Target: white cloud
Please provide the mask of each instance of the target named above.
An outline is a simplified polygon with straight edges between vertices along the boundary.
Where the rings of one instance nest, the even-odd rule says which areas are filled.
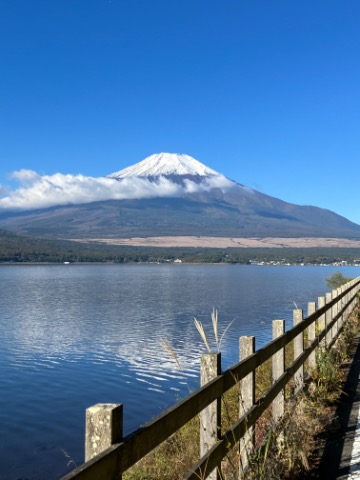
[[[9,177],[15,180],[16,180],[20,183],[25,186],[27,185],[30,186],[34,183],[41,178],[41,176],[35,172],[31,170],[25,169],[20,169],[22,170],[12,172]]]
[[[205,183],[206,187],[206,191],[207,190],[214,188],[218,188],[223,190],[227,190],[234,187],[237,183],[231,180],[222,175],[215,175],[217,176],[212,176],[207,178]]]
[[[184,180],[184,184],[185,186],[183,190],[186,193],[193,193],[207,191],[214,188],[218,188],[222,190],[227,190],[233,187],[237,184],[236,183],[219,174],[219,175],[208,177],[200,184],[194,182],[188,179]]]
[[[12,178],[19,183],[19,187],[9,192],[3,188],[0,192],[3,196],[0,200],[0,209],[23,210],[30,210],[70,204],[80,204],[113,199],[134,199],[158,197],[176,197],[186,193],[208,190],[212,188],[227,188],[235,184],[221,175],[206,179],[206,183],[200,184],[187,180],[183,186],[174,183],[164,177],[159,177],[158,182],[154,183],[145,178],[133,177],[127,177],[120,181],[106,177],[93,178],[82,175],[74,175],[57,173],[52,175],[41,175],[31,170],[21,170],[12,173]]]

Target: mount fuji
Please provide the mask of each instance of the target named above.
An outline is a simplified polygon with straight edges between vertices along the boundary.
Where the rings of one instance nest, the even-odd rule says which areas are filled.
[[[204,189],[209,189],[217,187],[222,188],[229,188],[235,186],[237,183],[228,179],[221,174],[203,164],[190,156],[184,154],[162,153],[154,154],[146,158],[142,161],[134,165],[109,175],[108,178],[119,180],[134,178],[147,179],[148,181],[158,183],[160,179],[165,179],[175,184],[180,185],[185,188],[185,192],[192,190],[198,190],[200,189],[190,184],[203,185]]]
[[[295,205],[267,195],[235,182],[185,154],[161,153],[152,155],[132,166],[98,179],[60,175],[44,178],[36,177],[28,196],[51,199],[50,206],[29,208],[29,201],[17,209],[3,208],[12,200],[15,205],[16,198],[0,199],[0,227],[18,233],[51,238],[62,238],[83,239],[98,238],[107,239],[160,236],[264,237],[311,237],[360,238],[360,226],[331,211],[312,206]],[[26,198],[26,191],[21,190],[22,198]],[[55,184],[62,181],[61,186]],[[36,195],[41,188],[40,195]]]
[[[189,176],[194,177],[219,176],[220,174],[206,166],[197,160],[185,154],[161,153],[158,154],[154,154],[146,158],[142,161],[134,165],[109,175],[110,178],[120,179],[133,176],[144,177],[173,176]]]

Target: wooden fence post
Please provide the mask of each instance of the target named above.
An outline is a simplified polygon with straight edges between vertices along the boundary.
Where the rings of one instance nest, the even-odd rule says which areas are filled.
[[[308,328],[308,339],[309,343],[311,343],[315,340],[316,336],[316,322],[314,321]],[[308,359],[308,364],[309,370],[314,370],[316,366],[316,353],[315,351],[316,350],[312,351]],[[308,305],[308,316],[312,315],[316,310],[316,302],[309,302]]]
[[[338,305],[338,299],[334,305],[333,304],[332,311],[332,318],[333,320],[336,316],[337,315],[339,306]],[[336,338],[337,337],[338,327],[338,321],[336,321],[333,326],[332,329],[332,338]],[[337,289],[333,289],[335,290],[332,290],[332,299],[337,299]]]
[[[358,300],[356,296],[356,294],[359,290],[359,286],[355,286],[356,280],[357,279],[353,279],[351,283],[351,284],[353,288],[351,294],[352,296],[353,294],[353,299],[351,305],[351,312],[354,309]]]
[[[240,382],[239,411],[239,416],[241,417],[246,414],[255,402],[255,370],[243,378]],[[249,459],[254,450],[254,435],[255,431],[254,427],[250,427],[242,438],[241,438],[239,443],[240,447],[239,477],[241,479],[249,464]],[[242,336],[239,341],[240,349],[240,360],[243,360],[251,355],[255,352],[255,336]]]
[[[97,404],[85,410],[86,412],[86,416],[85,451],[85,462],[86,462],[101,453],[112,445],[121,442],[123,434],[123,404]],[[116,480],[121,480],[122,475],[119,473],[116,478]]]
[[[330,323],[331,323],[332,317],[332,309],[329,308],[326,312],[325,315],[325,324],[327,330]],[[326,347],[329,348],[332,342],[332,329],[328,329],[325,337],[326,341]],[[327,291],[325,299],[326,304],[330,303],[332,299],[332,293]]]
[[[273,383],[275,383],[283,374],[285,370],[285,349],[283,348],[276,353],[272,356],[272,371]],[[275,423],[278,423],[284,415],[285,407],[285,392],[283,389],[276,397],[273,402],[272,407],[272,413]],[[272,337],[274,340],[285,333],[285,320],[274,320],[272,323]]]
[[[325,314],[324,314],[320,316],[318,320],[318,324],[319,332],[321,332],[324,330],[325,326]],[[319,309],[325,306],[325,297],[318,297],[318,309]]]
[[[217,441],[220,437],[221,433],[221,398],[219,398],[210,404],[210,405],[200,412],[200,457],[206,454]],[[201,356],[200,379],[201,386],[206,384],[221,373],[221,353],[206,353]],[[220,465],[218,468],[213,470],[210,474],[205,477],[209,480],[219,480]]]
[[[357,304],[359,300],[356,295],[356,292],[357,294],[360,290],[360,285],[357,285],[355,289],[355,297],[354,299],[355,305]]]
[[[345,296],[343,296],[340,302],[340,309],[343,309],[345,305],[346,301]],[[341,324],[341,327],[344,323],[345,319],[345,313],[343,312],[340,320]],[[346,286],[344,285],[343,284],[340,288],[342,295],[345,292]]]
[[[344,304],[345,308],[344,315],[344,321],[346,321],[350,312],[350,308],[351,308],[348,304],[349,301],[351,297],[351,292],[350,294],[349,292],[345,294],[344,299]],[[348,283],[344,285],[345,290],[349,287],[349,283]]]
[[[294,342],[294,361],[303,353],[304,349],[304,336],[302,331],[300,334],[295,337]],[[303,388],[304,373],[304,369],[303,364],[297,371],[294,376],[295,384],[295,394]],[[300,323],[303,319],[303,309],[295,309],[293,312],[293,320],[294,326]]]
[[[347,303],[349,298],[349,293],[346,293],[344,296],[344,307]],[[348,313],[348,307],[345,307],[344,316],[344,321],[346,321]],[[348,286],[348,284],[345,284],[345,291]]]
[[[343,314],[342,314],[338,321],[339,323],[339,328],[341,328],[342,327],[344,322],[344,318]],[[343,298],[341,298],[338,305],[338,309],[341,310],[342,310],[343,306]],[[339,296],[342,295],[343,291],[344,291],[342,285],[338,290],[338,294]]]

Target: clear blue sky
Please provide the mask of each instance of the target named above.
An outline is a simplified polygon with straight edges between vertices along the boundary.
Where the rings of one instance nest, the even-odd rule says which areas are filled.
[[[0,0],[0,185],[10,185],[8,176],[13,170],[30,169],[42,174],[67,173],[98,177],[121,169],[160,151],[186,153],[236,181],[286,201],[299,204],[310,204],[330,209],[360,224],[359,192],[360,125],[360,0],[215,0]]]

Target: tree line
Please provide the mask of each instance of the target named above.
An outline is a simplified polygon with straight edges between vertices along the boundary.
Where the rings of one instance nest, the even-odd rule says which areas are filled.
[[[27,263],[31,262],[42,263],[47,262],[51,263],[76,262],[80,263],[89,262],[137,263],[146,262],[172,263],[176,259],[180,259],[186,263],[210,263],[243,264],[267,262],[299,264],[325,264],[344,261],[349,263],[360,262],[360,249],[352,248],[228,248],[222,248],[160,247],[113,246],[93,243],[89,244],[63,240],[53,240],[17,235],[0,229],[0,263]]]

